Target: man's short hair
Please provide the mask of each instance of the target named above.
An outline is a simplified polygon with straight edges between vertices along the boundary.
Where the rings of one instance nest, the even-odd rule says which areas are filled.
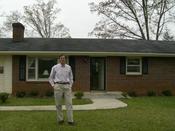
[[[62,54],[61,55],[60,54],[58,58],[60,59],[62,56],[66,57],[64,56],[66,55]]]

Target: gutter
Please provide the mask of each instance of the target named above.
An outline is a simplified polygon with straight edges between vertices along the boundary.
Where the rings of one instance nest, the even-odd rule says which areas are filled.
[[[78,51],[0,51],[0,55],[48,55],[52,56],[56,55],[57,56],[61,54],[68,55],[85,56],[141,56],[158,57],[175,57],[175,53],[150,53],[144,52],[146,53],[130,52],[88,52],[84,51],[86,52]]]

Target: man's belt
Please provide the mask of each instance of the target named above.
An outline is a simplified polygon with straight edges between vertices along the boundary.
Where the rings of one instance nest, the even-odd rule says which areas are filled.
[[[55,84],[71,84],[68,82],[55,82]]]

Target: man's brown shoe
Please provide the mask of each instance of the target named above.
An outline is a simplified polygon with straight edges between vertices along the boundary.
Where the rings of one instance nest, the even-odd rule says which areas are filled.
[[[75,126],[75,122],[68,122],[69,125],[74,126]]]

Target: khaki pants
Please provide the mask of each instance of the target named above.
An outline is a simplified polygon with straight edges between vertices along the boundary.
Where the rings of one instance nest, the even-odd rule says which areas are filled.
[[[69,84],[55,84],[54,89],[54,93],[56,106],[57,112],[57,121],[62,121],[63,119],[62,104],[63,98],[63,94],[64,96],[66,109],[67,111],[67,116],[68,122],[73,122],[73,113],[72,109],[73,111],[72,104],[72,90]]]

